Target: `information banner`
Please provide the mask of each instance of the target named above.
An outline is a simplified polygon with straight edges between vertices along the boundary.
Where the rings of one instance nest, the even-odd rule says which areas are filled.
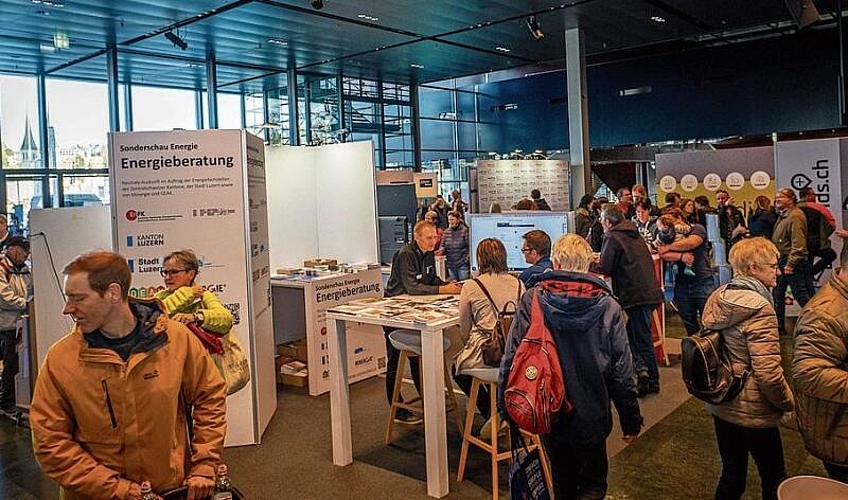
[[[251,285],[255,285],[253,305],[258,313],[268,308],[269,278],[267,251],[248,255],[249,242],[267,248],[267,230],[261,206],[265,198],[257,194],[264,186],[262,148],[251,142],[254,152],[247,156],[245,150],[245,132],[238,130],[204,130],[196,131],[110,133],[113,220],[116,250],[126,256],[134,275],[130,296],[148,299],[165,287],[160,273],[165,255],[176,250],[193,249],[202,264],[196,282],[215,294],[233,314],[234,324],[231,334],[239,339],[249,359],[254,359],[251,331],[252,319],[249,304]],[[249,444],[258,442],[255,420],[254,392],[251,385],[228,397],[228,445]],[[254,187],[250,190],[257,201],[256,213],[246,214],[246,172],[250,172]],[[248,243],[246,223],[254,230]],[[269,355],[270,376],[273,381],[273,360]],[[252,383],[256,382],[255,377],[261,373],[252,373]],[[268,349],[273,349],[273,340],[269,340]]]
[[[538,189],[553,211],[569,211],[569,174],[567,162],[559,160],[477,160],[476,165],[476,187],[480,212],[486,212],[493,202],[499,203],[503,210],[507,210],[521,199],[530,198],[532,189]]]

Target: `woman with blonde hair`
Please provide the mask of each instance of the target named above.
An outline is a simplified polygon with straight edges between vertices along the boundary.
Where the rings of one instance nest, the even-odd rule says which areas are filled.
[[[202,286],[194,283],[199,272],[199,262],[194,252],[189,249],[169,253],[163,260],[163,267],[160,272],[165,284],[166,289],[156,293],[155,298],[161,302],[167,314],[173,319],[186,324],[195,323],[208,331],[222,335],[226,334],[231,330],[233,323],[233,317],[230,311],[224,307],[214,293],[204,290]]]
[[[761,479],[763,499],[776,499],[777,486],[786,477],[786,473],[779,424],[783,415],[794,410],[794,399],[782,368],[776,315],[770,287],[775,287],[779,272],[778,265],[779,252],[771,241],[761,237],[740,240],[730,249],[729,259],[734,275],[731,281],[715,290],[707,301],[702,319],[704,328],[720,331],[724,342],[724,352],[736,375],[748,374],[742,392],[733,399],[717,405],[707,404],[707,409],[713,416],[722,470],[715,494],[716,499],[740,499],[745,490],[749,454],[753,457]]]

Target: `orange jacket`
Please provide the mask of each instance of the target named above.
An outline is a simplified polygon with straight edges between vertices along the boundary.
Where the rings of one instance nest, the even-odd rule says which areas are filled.
[[[211,358],[198,340],[183,324],[167,319],[166,315],[147,310],[145,326],[158,335],[167,335],[167,340],[144,352],[134,352],[125,362],[111,349],[92,348],[77,328],[51,347],[38,375],[30,415],[35,456],[46,474],[60,484],[63,499],[126,499],[131,484],[150,480],[155,491],[164,491],[181,485],[187,476],[214,477],[214,469],[221,460],[226,427],[225,385]],[[193,405],[194,436],[189,448],[185,410],[185,403]]]

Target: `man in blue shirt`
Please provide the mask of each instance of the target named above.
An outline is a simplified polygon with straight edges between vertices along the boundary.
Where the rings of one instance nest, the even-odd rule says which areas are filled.
[[[548,234],[540,230],[532,230],[523,235],[524,242],[521,250],[525,260],[531,266],[523,271],[519,277],[527,289],[535,285],[542,273],[552,270],[553,266],[550,258],[551,248],[551,240]]]

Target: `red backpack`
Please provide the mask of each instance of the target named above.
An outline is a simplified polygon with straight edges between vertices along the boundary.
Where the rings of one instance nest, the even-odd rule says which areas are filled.
[[[544,317],[538,298],[538,287],[533,292],[530,323],[527,333],[516,350],[507,380],[503,404],[511,419],[522,429],[535,434],[550,433],[554,416],[563,408],[566,413],[572,410],[572,404],[567,400],[564,378],[555,341],[545,324]]]

